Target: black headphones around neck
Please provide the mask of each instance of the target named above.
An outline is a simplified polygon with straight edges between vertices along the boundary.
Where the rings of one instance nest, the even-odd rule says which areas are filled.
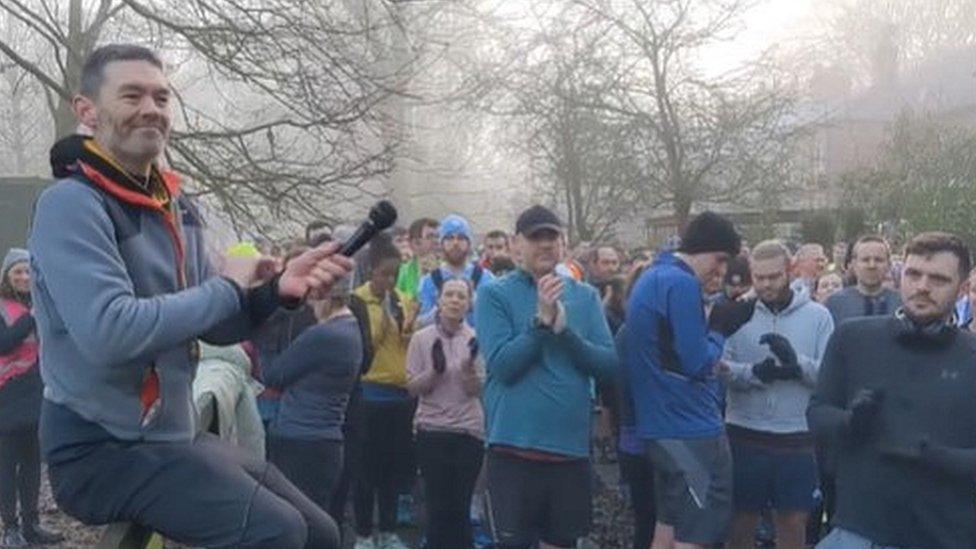
[[[946,320],[923,325],[919,325],[909,317],[902,307],[893,314],[899,321],[899,330],[896,338],[902,343],[916,343],[945,344],[952,340],[958,331],[956,316],[954,313]]]

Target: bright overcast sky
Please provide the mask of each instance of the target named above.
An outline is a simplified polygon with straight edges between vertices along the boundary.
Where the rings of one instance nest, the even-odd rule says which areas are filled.
[[[714,51],[710,51],[703,62],[703,66],[708,73],[721,73],[734,68],[743,62],[757,57],[762,51],[776,43],[787,43],[813,21],[813,6],[816,0],[763,0],[743,16],[743,30],[735,40],[716,45]]]
[[[762,51],[776,43],[786,44],[799,33],[808,32],[816,20],[813,12],[818,0],[759,0],[757,4],[741,17],[741,31],[735,40],[721,42],[706,53],[702,65],[707,74],[720,74],[735,68],[742,63],[756,58]],[[496,0],[498,12],[504,14],[517,14],[527,8],[533,0]],[[826,2],[819,0],[821,6]]]

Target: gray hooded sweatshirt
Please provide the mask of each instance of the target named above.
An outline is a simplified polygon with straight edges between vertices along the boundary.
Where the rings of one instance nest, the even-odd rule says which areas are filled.
[[[803,433],[808,431],[806,412],[809,400],[815,388],[821,361],[834,326],[830,313],[825,307],[810,300],[809,293],[795,292],[791,302],[783,311],[774,314],[762,301],[758,301],[752,319],[726,341],[723,360],[730,367],[727,376],[728,394],[726,416],[726,423],[758,431],[776,434]],[[783,335],[789,340],[797,354],[802,373],[802,379],[764,383],[752,374],[752,365],[773,356],[768,347],[759,343],[761,336],[770,332]]]

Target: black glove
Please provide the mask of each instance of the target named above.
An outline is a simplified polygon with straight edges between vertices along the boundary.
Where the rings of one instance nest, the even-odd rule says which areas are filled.
[[[936,469],[946,474],[964,481],[971,482],[976,475],[976,449],[970,448],[952,448],[923,439],[920,444],[921,460],[923,464]]]
[[[785,364],[778,367],[777,376],[778,380],[786,381],[802,379],[802,370],[798,364],[794,363],[792,364]]]
[[[756,298],[744,301],[734,301],[717,305],[712,310],[708,320],[709,329],[717,332],[721,334],[725,337],[729,337],[751,319],[756,305]]]
[[[924,437],[915,442],[907,444],[897,444],[886,441],[878,441],[877,448],[880,453],[885,456],[911,462],[921,462],[929,444],[927,437]]]
[[[779,359],[780,363],[784,366],[796,365],[798,362],[798,357],[793,347],[787,338],[780,334],[774,333],[766,333],[760,337],[759,344],[768,345],[772,353]]]
[[[442,341],[438,339],[433,343],[432,353],[433,369],[439,374],[443,374],[446,370],[447,366],[447,362],[443,347]]]
[[[861,389],[854,396],[849,406],[850,415],[849,422],[850,433],[855,436],[864,436],[870,433],[876,418],[880,410],[884,397],[884,392],[879,389]]]
[[[470,352],[470,356],[471,360],[475,359],[479,351],[479,347],[477,339],[473,337],[468,340],[468,347]]]
[[[766,385],[779,378],[778,370],[780,369],[773,358],[769,357],[762,361],[753,365],[752,370],[753,375]]]
[[[881,454],[885,456],[909,462],[933,469],[950,476],[969,481],[976,477],[976,449],[968,448],[952,448],[939,444],[931,442],[927,436],[922,436],[915,442],[908,444],[890,444],[879,442],[878,449]]]

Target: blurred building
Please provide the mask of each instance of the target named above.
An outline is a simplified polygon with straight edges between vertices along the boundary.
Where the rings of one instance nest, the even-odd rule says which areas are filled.
[[[786,122],[802,129],[802,135],[795,150],[795,175],[798,184],[797,190],[769,200],[760,207],[732,207],[721,205],[712,208],[731,216],[747,233],[759,226],[764,227],[766,237],[771,226],[775,237],[790,239],[798,237],[801,223],[813,213],[818,212],[830,215],[845,207],[840,181],[845,174],[876,167],[882,159],[891,126],[904,113],[925,114],[937,122],[976,128],[976,46],[942,53],[917,64],[914,68],[899,72],[894,60],[898,56],[880,46],[870,85],[863,89],[853,89],[850,78],[842,70],[827,66],[819,68],[811,77],[804,97]],[[662,242],[678,231],[674,218],[669,212],[649,216],[640,223],[630,223],[628,237],[648,239],[653,245]]]

